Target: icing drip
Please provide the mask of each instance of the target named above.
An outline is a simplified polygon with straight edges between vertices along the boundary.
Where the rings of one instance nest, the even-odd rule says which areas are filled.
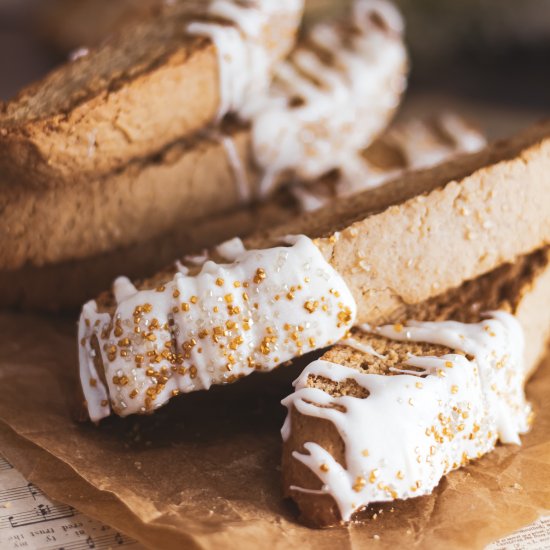
[[[219,65],[220,95],[219,120],[231,112],[246,116],[250,99],[264,95],[272,78],[271,71],[274,63],[288,54],[293,44],[293,40],[303,12],[303,0],[211,0],[206,10],[207,16],[224,19],[224,24],[209,22],[193,22],[188,27],[188,33],[209,37],[216,47]]]
[[[216,46],[219,60],[220,88],[220,118],[230,112],[251,123],[252,147],[257,164],[264,172],[258,194],[262,197],[270,193],[281,175],[288,173],[300,179],[312,180],[342,166],[349,166],[385,127],[405,88],[407,56],[402,37],[403,21],[395,7],[384,0],[356,0],[353,5],[353,15],[349,24],[325,23],[315,25],[287,61],[278,62],[290,50],[304,3],[299,0],[260,0],[243,4],[234,0],[214,0],[206,12],[230,23],[194,22],[189,27],[189,32],[209,37]]]
[[[395,126],[382,138],[382,142],[396,150],[404,161],[404,165],[400,167],[378,168],[362,156],[347,158],[345,164],[338,167],[340,178],[336,188],[336,196],[348,196],[369,189],[381,186],[409,170],[417,170],[431,167],[463,153],[471,153],[481,150],[487,143],[483,135],[455,114],[445,113],[437,118],[434,125],[422,119],[413,119]],[[313,211],[325,205],[333,198],[332,194],[324,191],[321,185],[307,188],[302,185],[297,185],[291,188],[303,211]]]
[[[457,353],[436,357],[412,357],[404,364],[421,370],[412,374],[385,375],[367,374],[355,369],[322,360],[310,364],[295,382],[295,393],[282,401],[289,411],[282,433],[285,440],[290,436],[290,416],[294,408],[302,414],[328,420],[334,424],[345,445],[345,468],[326,450],[314,442],[304,443],[305,452],[294,452],[293,457],[305,465],[320,478],[323,488],[317,491],[296,487],[290,489],[332,495],[344,521],[349,521],[353,513],[371,503],[414,497],[431,493],[445,474],[492,450],[497,442],[520,444],[519,435],[528,431],[530,410],[524,396],[523,333],[517,320],[505,312],[494,312],[489,319],[477,324],[465,324],[451,321],[436,323],[409,323],[406,327],[388,326],[375,329],[376,333],[391,339],[439,344],[463,352],[473,359]],[[368,392],[368,398],[347,396],[335,397],[320,389],[307,386],[309,377],[320,377],[337,382],[353,380]]]
[[[382,0],[355,0],[351,28],[338,24],[316,24],[307,35],[303,45],[298,47],[287,61],[275,66],[273,82],[266,97],[258,102],[252,128],[254,153],[258,163],[266,173],[260,189],[260,196],[270,192],[279,174],[290,172],[299,179],[312,180],[348,163],[350,158],[355,157],[384,129],[404,90],[407,57],[401,34],[403,25],[399,12],[389,3]]]
[[[220,254],[233,259],[231,264],[217,264],[207,259],[198,274],[193,276],[177,273],[172,280],[156,289],[131,292],[126,279],[117,281],[117,307],[113,314],[99,313],[94,300],[85,305],[80,319],[79,330],[81,380],[91,419],[96,421],[110,414],[110,409],[122,416],[150,411],[165,404],[172,396],[231,382],[256,370],[267,371],[303,353],[329,345],[345,335],[355,320],[356,306],[348,287],[308,237],[287,237],[288,245],[264,250],[245,250],[241,242],[234,240],[218,247]],[[94,363],[97,352],[100,356],[105,376],[100,376]]]

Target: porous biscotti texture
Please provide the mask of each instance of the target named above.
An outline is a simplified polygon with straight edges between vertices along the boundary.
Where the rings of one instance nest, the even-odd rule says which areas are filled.
[[[135,161],[117,173],[67,187],[53,187],[38,190],[27,186],[10,186],[0,190],[0,209],[2,216],[0,227],[0,270],[13,270],[28,265],[38,266],[87,257],[157,237],[181,225],[188,225],[205,216],[216,216],[241,204],[242,200],[228,157],[222,144],[215,138],[198,140],[180,141],[152,157]],[[257,177],[251,155],[249,131],[238,129],[229,132],[233,139],[237,153],[248,173],[249,192],[254,188]]]
[[[466,322],[478,322],[485,311],[502,309],[514,314],[524,329],[526,339],[525,354],[526,368],[532,373],[546,351],[550,333],[550,309],[540,305],[550,301],[550,252],[548,248],[520,258],[515,264],[507,264],[482,277],[421,304],[396,312],[391,321],[400,322],[410,319],[435,321],[451,319]],[[339,523],[341,518],[335,502],[330,495],[317,495],[289,490],[292,485],[312,489],[320,489],[320,479],[307,467],[291,456],[293,451],[304,452],[304,442],[314,442],[322,446],[340,462],[345,465],[344,444],[333,424],[325,420],[300,414],[294,407],[291,412],[291,430],[289,439],[284,443],[282,468],[284,491],[297,502],[303,519],[306,523],[317,526],[326,526]],[[419,343],[391,341],[379,336],[358,332],[354,333],[354,338],[372,347],[387,358],[381,359],[343,345],[337,345],[323,355],[323,359],[369,373],[392,375],[389,368],[401,365],[408,359],[408,354],[440,356],[450,352],[445,347]],[[356,395],[357,385],[352,381],[344,381],[337,385],[323,378],[311,379],[307,382],[313,387],[318,387],[334,395]]]
[[[507,142],[497,143],[481,153],[460,158],[430,170],[409,174],[379,189],[368,191],[349,199],[338,200],[321,210],[245,240],[248,248],[265,248],[275,244],[282,235],[305,234],[315,239],[326,259],[345,279],[358,305],[358,322],[381,323],[405,305],[419,303],[491,270],[502,264],[550,243],[550,222],[548,198],[550,189],[550,151],[549,124],[532,127],[523,135]],[[141,288],[152,288],[172,278],[175,270],[167,270],[139,284]],[[100,307],[109,310],[112,305],[110,294],[104,294],[100,300]]]
[[[201,129],[216,117],[219,104],[218,65],[215,48],[209,40],[187,34],[186,27],[200,2],[178,4],[160,11],[155,16],[125,28],[85,56],[58,68],[39,81],[24,89],[12,100],[0,106],[0,186],[37,188],[70,186],[95,176],[117,170],[134,159],[155,153],[173,141]]]

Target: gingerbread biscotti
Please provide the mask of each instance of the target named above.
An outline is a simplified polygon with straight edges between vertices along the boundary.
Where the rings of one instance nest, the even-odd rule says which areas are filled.
[[[192,261],[196,267],[181,264],[135,286],[125,277],[115,281],[114,291],[86,304],[81,315],[79,335],[81,378],[91,417],[96,421],[114,412],[123,415],[154,410],[178,394],[234,381],[256,370],[269,370],[296,356],[336,342],[352,325],[366,323],[379,324],[405,305],[420,303],[550,242],[550,224],[544,204],[550,183],[544,169],[549,161],[546,127],[542,124],[511,141],[494,145],[485,151],[397,181],[354,197],[352,203],[344,199],[298,220],[242,242],[235,239]]]
[[[368,504],[429,494],[445,474],[490,451],[498,441],[519,444],[519,435],[527,431],[531,416],[523,392],[524,383],[545,353],[550,332],[550,312],[539,305],[550,300],[550,252],[546,248],[422,304],[404,309],[393,317],[394,324],[377,328],[370,326],[355,330],[343,341],[307,367],[295,384],[295,392],[284,401],[289,411],[284,429],[283,480],[285,493],[298,503],[303,521],[316,526],[326,526],[349,521]]]
[[[103,44],[49,74],[42,80],[21,91],[17,97],[2,106],[0,113],[0,185],[37,188],[67,186],[112,172],[133,160],[156,153],[177,139],[190,135],[246,102],[249,91],[265,88],[269,83],[270,68],[275,61],[285,57],[293,46],[295,34],[301,20],[303,4],[301,0],[263,1],[247,7],[230,3],[193,2],[177,4],[133,25],[126,26]],[[211,39],[200,33],[192,33],[189,27],[198,21],[219,26],[239,47],[240,57],[228,62]],[[238,91],[231,83],[237,71],[239,83]]]

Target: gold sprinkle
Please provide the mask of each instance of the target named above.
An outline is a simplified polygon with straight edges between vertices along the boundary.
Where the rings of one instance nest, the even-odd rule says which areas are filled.
[[[198,297],[196,296],[191,296],[190,301],[192,304],[196,304],[198,301]]]
[[[369,476],[369,482],[371,483],[375,483],[375,481],[377,478],[379,474],[379,473],[378,469],[373,469],[375,470],[372,470]]]
[[[323,472],[328,472],[329,470],[329,468],[327,464],[324,463],[320,465],[320,470]]]
[[[255,275],[253,280],[255,284],[259,284],[266,279],[267,276],[265,270],[262,268],[258,268]]]
[[[217,286],[221,286],[220,287],[224,285],[224,279],[222,278],[217,278],[215,282]]]
[[[366,483],[366,482],[365,478],[361,476],[357,476],[355,482],[352,487],[355,492],[359,492],[365,487]]]
[[[396,475],[396,476],[399,480],[403,480],[404,478],[404,473],[400,470],[399,470]]]
[[[183,302],[185,303],[181,303],[181,307],[182,311],[188,312],[190,309],[189,303]]]
[[[233,295],[231,294],[226,294],[224,297],[226,303],[232,303],[233,301]]]
[[[305,309],[311,314],[313,314],[317,308],[318,308],[319,304],[317,301],[313,301],[309,300],[304,303],[304,309]]]
[[[453,394],[457,394],[459,390],[458,386],[457,385],[453,385],[451,388],[451,393]]]

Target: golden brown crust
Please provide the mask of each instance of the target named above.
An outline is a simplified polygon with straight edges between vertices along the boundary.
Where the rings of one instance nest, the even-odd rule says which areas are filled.
[[[515,263],[502,266],[482,277],[427,301],[396,313],[390,322],[401,322],[407,319],[428,320],[454,319],[466,322],[477,322],[481,317],[482,312],[495,309],[503,309],[515,314],[524,329],[526,337],[526,367],[531,373],[541,360],[550,335],[550,311],[539,306],[550,301],[550,249],[546,248],[520,259]],[[285,494],[295,500],[306,523],[317,527],[338,524],[341,519],[338,509],[332,497],[315,495],[289,490],[292,485],[313,489],[320,489],[320,480],[302,463],[292,458],[292,451],[303,452],[305,442],[316,442],[331,453],[337,461],[345,465],[344,444],[333,424],[325,420],[303,415],[294,408],[291,412],[291,437],[284,443],[282,469]],[[388,356],[389,360],[385,361],[343,345],[335,346],[323,355],[323,359],[371,373],[388,373],[389,368],[403,361],[408,354],[441,355],[449,352],[445,347],[405,342],[393,342],[377,336],[356,332],[353,336],[363,343],[372,346],[377,352]],[[333,391],[323,380],[310,379],[311,386]]]
[[[68,186],[117,169],[134,159],[158,151],[175,140],[199,130],[215,118],[219,104],[218,67],[215,48],[207,39],[186,35],[186,27],[190,17],[189,9],[178,5],[141,22],[128,26],[84,57],[64,65],[20,92],[17,97],[2,106],[0,113],[0,175],[4,185],[41,187],[48,186]]]

